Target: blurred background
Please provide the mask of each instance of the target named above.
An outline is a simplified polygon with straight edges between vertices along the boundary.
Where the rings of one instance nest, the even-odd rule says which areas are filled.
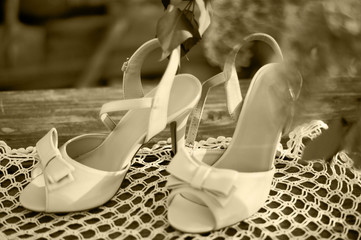
[[[121,65],[144,42],[155,37],[157,21],[163,14],[164,10],[162,0],[0,0],[0,90],[42,89],[53,88],[107,86],[121,83],[122,76]],[[281,0],[242,0],[238,1],[226,0],[213,0],[212,4],[213,12],[211,25],[201,41],[182,59],[181,71],[193,74],[202,81],[219,72],[225,57],[231,48],[247,35],[254,32],[262,32],[270,34],[279,42],[288,63],[303,74],[305,88],[318,92],[325,89],[335,91],[350,84],[355,84],[355,78],[361,78],[361,2],[357,0],[305,0],[301,1]],[[264,54],[267,49],[261,48],[255,44],[250,54],[239,54],[240,58],[244,57],[253,59],[240,59],[251,71],[244,71],[240,78],[249,78],[252,70],[269,61],[268,53]],[[166,62],[158,64],[159,55],[146,61],[142,70],[143,79],[159,79],[163,72]]]
[[[162,16],[164,9],[160,0],[134,0],[130,1],[122,0],[0,0],[0,90],[14,90],[106,86],[120,84],[122,77],[121,68],[124,61],[143,43],[155,37],[157,20]],[[197,46],[192,50],[187,59],[182,60],[182,70],[194,74],[200,78],[205,78],[220,70],[209,65],[204,56],[202,46]],[[166,63],[159,64],[156,56],[146,61],[141,74],[147,79],[159,79]]]

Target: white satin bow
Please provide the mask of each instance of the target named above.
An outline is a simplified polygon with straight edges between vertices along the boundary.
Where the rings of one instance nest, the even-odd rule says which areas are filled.
[[[49,190],[54,190],[70,182],[75,181],[71,173],[76,169],[73,166],[64,160],[58,148],[58,137],[57,132],[55,128],[53,128],[41,139],[37,142],[36,147],[40,160],[39,166],[42,168],[42,172],[44,176],[44,179]]]
[[[171,189],[186,188],[193,188],[203,192],[213,199],[223,207],[228,201],[235,189],[238,172],[236,171],[228,169],[220,169],[207,165],[192,158],[189,154],[184,151],[179,151],[167,168],[167,170],[171,175],[168,180],[167,187]]]

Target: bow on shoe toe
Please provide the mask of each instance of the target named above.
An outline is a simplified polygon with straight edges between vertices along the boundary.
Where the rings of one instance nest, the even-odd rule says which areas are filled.
[[[75,180],[71,172],[74,172],[75,168],[63,158],[58,148],[58,136],[57,132],[55,128],[53,128],[36,144],[36,148],[38,153],[40,162],[40,166],[44,175],[44,180],[46,185],[49,190],[53,190],[73,181]]]
[[[181,155],[184,155],[182,161],[173,159],[167,170],[171,175],[168,180],[167,187],[171,189],[183,189],[192,188],[203,193],[203,194],[212,199],[222,206],[226,205],[229,199],[235,191],[238,175],[236,171],[225,169],[217,169],[203,163],[192,158],[183,150],[182,152],[178,153],[176,159],[181,158]]]
[[[71,157],[74,153],[71,148],[79,142],[84,148],[77,148],[76,155],[81,155],[90,152],[104,140],[104,135],[94,134],[89,134],[80,136],[73,139],[64,144],[59,150],[58,147],[58,137],[56,129],[53,128],[41,139],[38,142],[36,146],[38,154],[38,164],[32,173],[32,181],[23,191],[20,196],[20,201],[23,206],[31,210],[41,212],[65,212],[85,210],[94,207],[94,205],[103,205],[118,190],[113,188],[114,184],[120,185],[130,165],[128,164],[118,171],[112,172],[103,171],[99,169],[95,169],[82,164]],[[94,139],[92,141],[86,138]]]
[[[264,203],[267,199],[274,173],[274,168],[268,171],[260,172],[239,172],[234,170],[215,168],[197,160],[190,155],[185,148],[181,148],[166,170],[171,173],[167,185],[172,190],[168,199],[168,220],[172,226],[182,231],[193,233],[207,232],[231,225],[248,217],[258,210]]]

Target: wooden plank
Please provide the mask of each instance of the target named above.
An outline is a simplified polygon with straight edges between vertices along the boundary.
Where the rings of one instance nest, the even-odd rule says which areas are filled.
[[[41,137],[53,126],[59,130],[60,144],[72,137],[82,134],[96,132],[107,132],[97,116],[101,105],[109,101],[121,99],[122,93],[121,88],[111,87],[98,88],[18,91],[8,91],[0,92],[0,138],[14,148],[34,146],[37,140]],[[299,104],[296,117],[295,125],[316,119],[328,121],[343,115],[351,119],[356,119],[360,116],[359,111],[359,102],[361,98],[361,92],[353,88],[347,92],[319,92],[311,95],[306,104]],[[207,101],[197,139],[204,139],[211,137],[224,136],[228,137],[233,135],[235,123],[228,115],[225,103],[225,95],[223,87],[219,86],[212,90]],[[169,136],[169,130],[167,129],[152,139],[148,145],[152,145],[160,140],[166,140]],[[247,92],[249,81],[240,81],[243,94]],[[155,85],[154,81],[145,82],[145,92],[149,91]]]
[[[119,99],[122,95],[120,89],[106,88],[98,88],[96,89],[88,89],[80,90],[72,89],[50,90],[27,91],[11,92],[0,92],[0,129],[1,127],[0,139],[5,141],[11,146],[16,148],[19,147],[33,146],[40,137],[52,127],[57,127],[60,137],[60,144],[73,136],[80,134],[94,132],[106,132],[98,118],[98,112],[102,104],[108,101]]]

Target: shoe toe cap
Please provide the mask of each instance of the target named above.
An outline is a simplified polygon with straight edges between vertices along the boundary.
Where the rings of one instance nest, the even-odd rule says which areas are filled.
[[[22,206],[28,209],[33,211],[44,212],[46,208],[46,200],[44,182],[43,178],[39,176],[39,177],[36,178],[25,187],[20,196],[20,202]]]

